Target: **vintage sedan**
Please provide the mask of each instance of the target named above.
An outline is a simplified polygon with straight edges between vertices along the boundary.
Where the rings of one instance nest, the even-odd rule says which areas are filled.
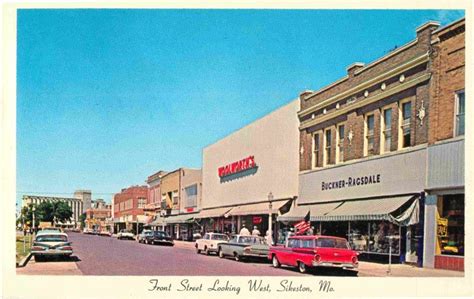
[[[269,250],[269,247],[264,238],[256,236],[248,236],[234,235],[229,242],[223,243],[218,243],[218,254],[220,258],[228,257],[228,256],[232,257],[237,261],[242,261],[243,259],[254,258],[267,258]]]
[[[158,244],[174,246],[174,242],[172,238],[164,231],[152,231],[152,233],[151,234],[146,236],[145,239],[145,243],[150,244],[154,244],[152,245]]]
[[[119,240],[124,239],[129,239],[134,240],[135,238],[134,234],[130,231],[125,229],[121,229],[117,235],[117,239]]]
[[[349,244],[345,238],[317,235],[315,236],[293,236],[288,239],[287,245],[281,246],[272,246],[269,251],[268,256],[274,267],[280,267],[280,265],[285,265],[297,267],[301,273],[306,272],[308,268],[324,267],[335,268],[348,269],[356,271],[358,267],[358,253],[350,248]]]
[[[217,253],[218,249],[218,244],[228,242],[229,239],[227,235],[219,233],[206,233],[203,237],[203,238],[196,240],[195,245],[196,251],[198,254],[202,251],[207,255],[208,255],[212,252]]]
[[[137,237],[137,241],[140,243],[147,243],[147,237],[152,236],[153,232],[153,231],[148,229],[144,229]]]
[[[68,235],[64,233],[53,231],[40,231],[36,236],[34,241],[32,245],[31,252],[35,259],[38,259],[45,256],[63,256],[68,257],[72,255],[73,251],[71,244],[68,240]]]

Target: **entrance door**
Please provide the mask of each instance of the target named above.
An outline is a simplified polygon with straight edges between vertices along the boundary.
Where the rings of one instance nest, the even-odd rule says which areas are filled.
[[[416,226],[409,226],[408,228],[407,226],[406,239],[406,250],[405,261],[408,263],[417,263],[418,258],[417,257],[417,241],[415,237],[416,235]]]

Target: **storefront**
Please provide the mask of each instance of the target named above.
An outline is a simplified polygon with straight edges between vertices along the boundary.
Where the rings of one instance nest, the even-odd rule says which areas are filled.
[[[407,151],[357,161],[339,166],[305,172],[300,175],[300,192],[297,206],[277,219],[283,223],[290,224],[300,221],[309,213],[314,233],[318,234],[340,236],[348,239],[353,249],[360,251],[362,259],[378,260],[385,261],[391,255],[393,261],[422,264],[423,250],[423,211],[425,195],[424,191],[426,175],[426,146],[420,146]]]
[[[166,217],[164,221],[166,225],[165,230],[170,236],[177,240],[193,241],[193,237],[194,231],[199,230],[198,225],[195,221],[195,217],[197,216],[197,213],[186,213],[188,214],[183,214]]]
[[[299,101],[295,100],[209,146],[203,149],[203,181],[202,201],[198,218],[203,232],[212,231],[226,233],[239,233],[244,226],[251,232],[256,228],[263,237],[269,229],[270,220],[272,224],[272,234],[277,231],[277,224],[276,217],[288,210],[298,191],[299,155],[299,140],[297,111],[299,107]]]
[[[465,216],[464,161],[464,138],[457,138],[438,143],[433,145],[428,148],[428,180],[426,206],[426,215],[425,266],[427,267],[460,271],[464,271]]]

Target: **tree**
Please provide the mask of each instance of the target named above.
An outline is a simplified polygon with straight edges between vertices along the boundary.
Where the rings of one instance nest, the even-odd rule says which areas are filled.
[[[39,221],[49,222],[53,225],[55,221],[64,222],[70,220],[73,214],[71,207],[65,202],[61,201],[56,201],[54,202],[43,202],[37,206],[36,210],[35,215]]]
[[[87,216],[86,213],[84,213],[79,216],[79,220],[81,224],[81,227],[84,228],[85,226],[85,221]]]

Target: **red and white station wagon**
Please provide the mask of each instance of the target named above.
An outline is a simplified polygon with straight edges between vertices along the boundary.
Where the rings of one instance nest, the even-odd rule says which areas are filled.
[[[271,246],[268,257],[271,260],[274,267],[280,267],[280,265],[285,265],[298,267],[299,271],[303,273],[309,268],[314,267],[332,267],[356,270],[358,267],[358,253],[350,248],[350,246],[346,239],[337,237],[316,235],[317,236],[293,236],[288,239],[287,245],[283,246]]]

